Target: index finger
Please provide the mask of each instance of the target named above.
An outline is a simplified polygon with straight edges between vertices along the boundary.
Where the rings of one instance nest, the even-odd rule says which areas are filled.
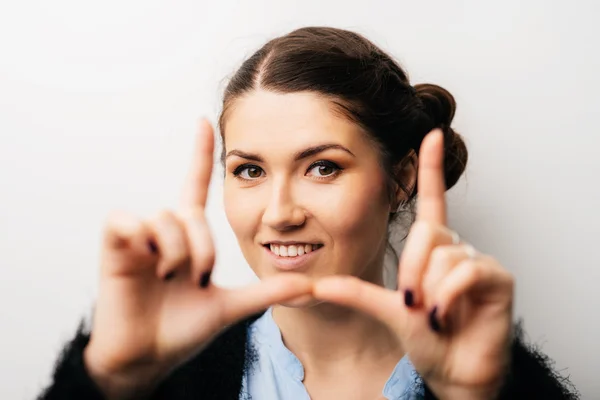
[[[186,180],[184,184],[183,192],[181,202],[182,209],[187,209],[204,208],[206,203],[210,181],[212,173],[214,144],[214,132],[212,126],[206,119],[202,119],[199,124],[198,131],[196,136],[191,166]]]
[[[443,164],[444,160],[444,149],[443,134],[440,129],[436,129],[427,134],[421,145],[419,157],[418,182],[417,215],[415,219],[435,224],[446,225],[446,207],[445,194],[446,188],[445,184]]]
[[[356,309],[379,320],[390,327],[394,327],[398,326],[402,327],[406,326],[406,322],[407,315],[405,306],[396,292],[353,276],[344,275],[322,277],[314,283],[313,294],[317,299]]]

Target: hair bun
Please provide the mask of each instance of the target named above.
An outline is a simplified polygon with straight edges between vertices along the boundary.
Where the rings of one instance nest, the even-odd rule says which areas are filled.
[[[455,100],[451,93],[445,89],[437,85],[431,84],[419,84],[415,86],[416,94],[422,102],[426,112],[433,121],[435,127],[450,126],[455,114],[456,106]]]
[[[425,112],[429,117],[435,127],[441,128],[444,133],[444,169],[446,189],[449,189],[456,184],[466,167],[468,156],[468,152],[463,138],[450,127],[455,114],[456,106],[455,100],[451,93],[445,89],[435,84],[419,84],[415,86],[416,94],[422,103]]]

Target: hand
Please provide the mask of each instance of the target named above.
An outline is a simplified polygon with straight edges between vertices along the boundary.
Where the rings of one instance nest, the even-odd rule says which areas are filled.
[[[443,136],[439,130],[433,130],[423,141],[419,158],[418,181],[417,219],[411,228],[400,262],[398,291],[392,291],[353,277],[325,277],[315,284],[313,293],[316,298],[356,309],[373,316],[388,326],[398,337],[415,368],[439,399],[493,399],[503,382],[510,356],[509,349],[512,324],[513,278],[493,257],[478,254],[473,258],[473,248],[466,244],[454,243],[453,232],[446,227],[446,210],[443,165]]]
[[[214,140],[212,128],[208,122],[201,121],[191,169],[186,183],[180,212],[163,211],[153,220],[145,221],[124,213],[115,213],[109,219],[104,233],[100,277],[100,288],[94,315],[90,342],[85,350],[84,358],[88,371],[109,398],[125,398],[150,388],[176,367],[198,353],[226,326],[276,303],[312,292],[312,285],[308,278],[293,274],[278,276],[240,290],[226,290],[210,284],[210,275],[214,262],[214,246],[206,221],[204,211],[212,169]]]

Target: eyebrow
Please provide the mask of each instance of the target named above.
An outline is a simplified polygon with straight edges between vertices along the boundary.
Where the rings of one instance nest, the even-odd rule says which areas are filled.
[[[298,161],[315,155],[330,149],[335,149],[344,151],[351,155],[354,157],[356,156],[347,148],[339,144],[331,143],[310,147],[294,154],[294,161]],[[260,162],[264,162],[263,158],[259,155],[255,153],[249,153],[239,150],[234,149],[227,153],[226,158],[232,156],[236,156],[247,159],[253,161]]]

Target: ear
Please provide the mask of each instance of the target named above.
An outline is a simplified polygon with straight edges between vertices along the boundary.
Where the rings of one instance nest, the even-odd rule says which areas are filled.
[[[394,201],[392,212],[396,212],[399,205],[408,200],[409,195],[410,195],[415,187],[417,181],[418,167],[418,157],[415,151],[411,149],[394,170],[395,178],[395,182],[401,182],[404,188],[408,189],[408,195],[399,184],[395,184]]]

